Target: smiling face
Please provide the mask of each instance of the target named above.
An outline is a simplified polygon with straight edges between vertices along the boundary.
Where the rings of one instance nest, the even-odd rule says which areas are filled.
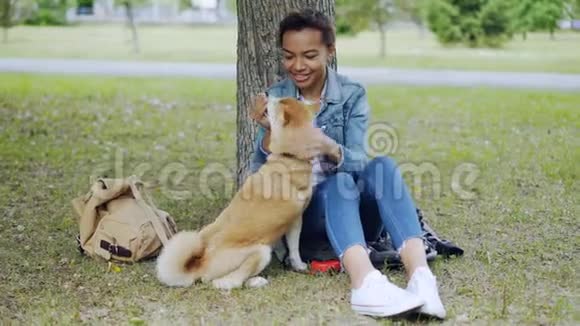
[[[334,52],[334,46],[327,46],[323,41],[322,32],[313,28],[305,28],[300,30],[288,30],[283,34],[282,39],[283,64],[290,77],[301,91],[318,88],[322,89],[326,73],[326,66]]]

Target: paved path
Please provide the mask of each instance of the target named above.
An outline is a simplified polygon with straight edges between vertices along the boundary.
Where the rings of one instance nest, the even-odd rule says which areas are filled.
[[[506,88],[550,89],[572,91],[580,91],[580,74],[532,73],[487,72],[477,71],[393,69],[389,68],[367,68],[339,67],[339,71],[367,85],[378,84],[449,86],[471,87],[476,86]],[[0,72],[13,72],[59,74],[78,74],[124,76],[165,76],[209,78],[233,80],[236,76],[236,66],[231,64],[180,63],[90,60],[56,59],[15,59],[5,58],[0,60]]]

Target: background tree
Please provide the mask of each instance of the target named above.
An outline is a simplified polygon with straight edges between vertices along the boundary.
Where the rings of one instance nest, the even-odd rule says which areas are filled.
[[[398,11],[411,20],[418,28],[421,36],[423,36],[425,27],[424,24],[426,0],[395,0],[394,4]]]
[[[337,28],[339,32],[351,34],[355,34],[363,30],[375,28],[379,31],[379,56],[382,58],[386,56],[386,24],[393,18],[395,9],[392,0],[336,0],[337,22]]]
[[[537,30],[548,31],[551,39],[555,39],[555,32],[558,27],[559,20],[563,18],[564,14],[564,6],[565,4],[563,0],[536,0],[531,15],[532,29]]]
[[[426,8],[426,16],[430,28],[436,35],[438,40],[444,44],[448,44],[463,43],[471,47],[483,46],[481,45],[496,47],[501,46],[511,34],[510,11],[510,1],[502,0],[430,0]]]
[[[280,59],[281,55],[277,45],[277,32],[279,23],[285,15],[294,10],[305,8],[311,8],[319,10],[327,15],[333,20],[335,12],[334,0],[277,0],[275,7],[271,0],[237,0],[238,31],[237,54],[237,184],[238,187],[248,175],[250,157],[253,151],[253,144],[256,133],[256,127],[249,119],[247,110],[254,96],[265,89],[274,82],[282,78],[284,74]]]
[[[6,43],[8,39],[8,30],[14,25],[16,20],[15,17],[17,3],[17,0],[1,0],[0,7],[0,17],[3,30],[3,42]]]
[[[33,0],[0,0],[0,22],[2,26],[3,32],[3,41],[5,44],[8,40],[9,29],[28,17],[31,14],[34,4]]]
[[[534,7],[535,0],[515,0],[511,3],[513,4],[512,13],[512,25],[515,32],[521,33],[523,41],[527,39],[527,35],[532,29],[533,24],[532,19],[532,14]]]
[[[498,47],[505,43],[512,34],[512,25],[510,12],[511,8],[509,1],[503,0],[489,0],[482,8],[479,14],[479,21],[482,33],[482,41],[486,46],[493,47]]]
[[[335,21],[337,34],[348,35],[353,36],[368,28],[370,18],[370,11],[365,10],[364,6],[362,6],[358,0],[335,0],[335,10],[336,14]]]
[[[567,19],[574,20],[580,17],[580,0],[564,0],[563,3],[564,12],[563,14],[563,18]]]
[[[126,18],[126,22],[131,34],[131,41],[133,53],[140,53],[140,47],[139,36],[135,19],[135,8],[141,6],[147,5],[152,2],[149,0],[116,0],[116,5],[124,7],[125,11]]]
[[[67,25],[66,12],[68,8],[74,5],[73,1],[65,0],[29,0],[34,2],[34,9],[23,23],[30,25],[43,25],[58,26]]]
[[[436,36],[437,39],[440,43],[445,44],[459,43],[462,39],[462,31],[460,27],[460,14],[458,9],[448,2],[440,0],[430,0],[426,8],[426,19],[431,30]]]
[[[361,2],[368,2],[369,7],[366,8],[373,13],[371,22],[375,25],[379,32],[380,38],[380,43],[379,56],[383,59],[386,55],[386,26],[389,21],[392,17],[394,12],[394,8],[392,2],[389,0],[361,0]]]
[[[512,23],[514,31],[521,33],[524,40],[527,39],[528,32],[535,31],[549,31],[551,39],[554,39],[556,30],[558,29],[558,22],[565,16],[566,12],[570,13],[570,10],[578,0],[518,0],[512,0],[508,2],[512,5]]]
[[[571,0],[569,5],[570,9],[570,17],[573,19],[580,19],[580,0]]]

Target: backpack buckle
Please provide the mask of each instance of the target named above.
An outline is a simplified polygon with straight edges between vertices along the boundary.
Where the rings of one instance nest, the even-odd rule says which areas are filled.
[[[100,243],[100,247],[113,255],[120,257],[131,258],[132,254],[130,250],[115,244],[109,243],[109,242],[105,240],[101,240]]]

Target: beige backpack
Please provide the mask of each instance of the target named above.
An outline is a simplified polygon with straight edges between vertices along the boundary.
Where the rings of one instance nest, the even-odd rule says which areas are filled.
[[[97,180],[86,195],[73,199],[72,204],[77,214],[80,232],[77,239],[81,252],[85,253],[92,257],[97,257],[124,262],[136,262],[140,260],[157,256],[161,248],[177,231],[174,220],[167,212],[157,209],[148,195],[143,188],[143,183],[134,176],[128,178],[118,179],[102,178]]]

